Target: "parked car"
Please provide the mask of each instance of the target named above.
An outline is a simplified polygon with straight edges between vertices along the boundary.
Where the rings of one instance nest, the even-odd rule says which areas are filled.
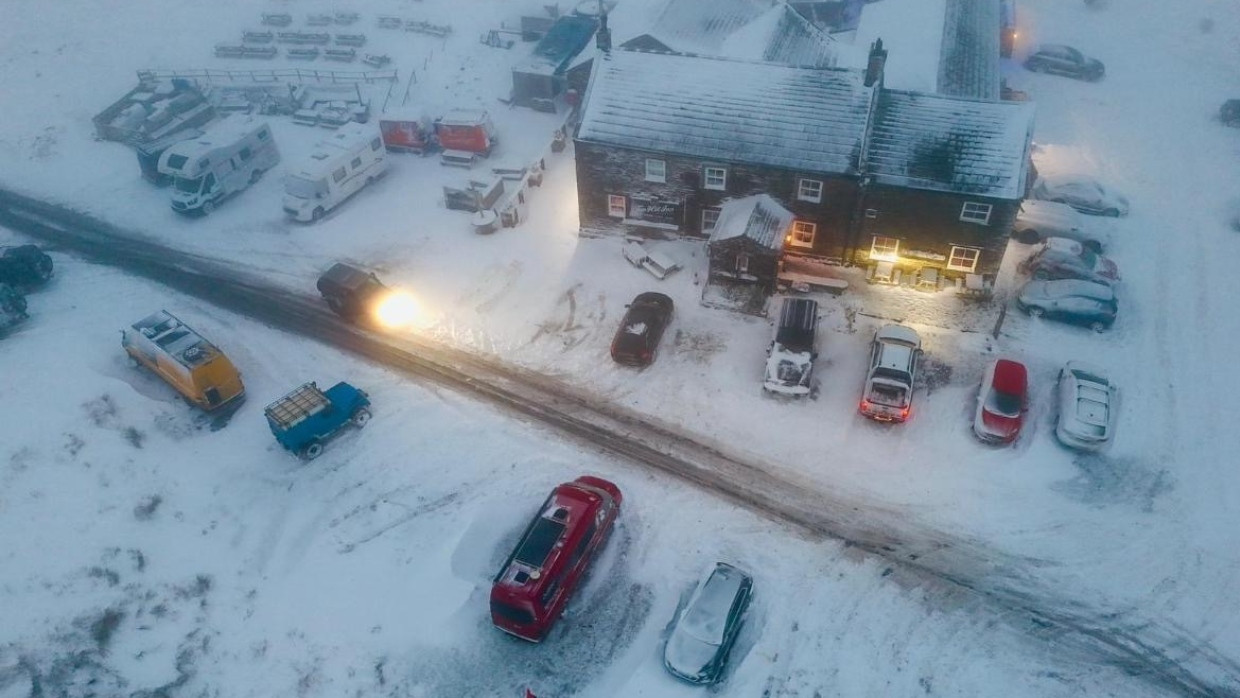
[[[906,421],[910,414],[915,379],[922,351],[920,337],[913,329],[892,323],[877,330],[872,341],[871,357],[859,409],[862,415],[880,421]]]
[[[28,305],[25,297],[19,290],[5,283],[0,282],[0,329],[5,329],[19,322],[28,318],[27,309]]]
[[[612,358],[618,363],[633,366],[647,366],[653,362],[659,342],[672,317],[674,306],[672,299],[664,294],[655,292],[645,292],[636,296],[630,304],[613,339],[610,350]]]
[[[1113,289],[1108,285],[1074,279],[1056,280],[1034,280],[1027,283],[1020,291],[1017,298],[1017,305],[1031,315],[1089,327],[1099,333],[1113,324],[1117,314],[1117,302]]]
[[[1108,241],[1107,235],[1087,221],[1078,211],[1065,204],[1034,199],[1027,199],[1022,204],[1017,214],[1013,228],[1013,236],[1020,242],[1026,244],[1035,244],[1049,237],[1060,237],[1076,240],[1095,252],[1101,252]]]
[[[995,443],[1010,443],[1018,437],[1023,424],[1024,414],[1028,406],[1028,381],[1026,367],[1021,363],[1007,359],[998,359],[990,364],[984,374],[979,391],[973,427],[975,434],[983,441]]]
[[[817,357],[816,346],[816,330],[818,322],[818,304],[814,300],[799,298],[785,298],[782,304],[775,336],[768,350],[763,389],[771,393],[798,397],[810,394],[814,387],[812,382],[814,362]]]
[[[309,461],[321,455],[325,443],[350,423],[361,428],[371,419],[370,402],[366,392],[342,381],[324,391],[319,390],[316,383],[309,381],[267,406],[264,412],[273,435],[284,448]]]
[[[1052,237],[1044,240],[1041,246],[1032,256],[1021,262],[1019,269],[1039,280],[1060,279],[1080,279],[1110,285],[1115,284],[1119,279],[1118,267],[1112,260],[1087,249],[1079,242],[1065,238]]]
[[[1024,67],[1033,72],[1042,72],[1056,74],[1088,81],[1098,81],[1105,75],[1105,67],[1101,61],[1086,56],[1073,47],[1060,44],[1043,44],[1024,61]]]
[[[1221,122],[1225,125],[1235,127],[1240,127],[1240,99],[1229,99],[1222,104],[1219,115]]]
[[[734,566],[723,562],[717,562],[698,585],[677,617],[664,649],[664,664],[666,669],[676,677],[695,684],[713,684],[720,680],[741,627],[752,596],[752,576]]]
[[[1129,203],[1126,197],[1110,189],[1092,177],[1079,175],[1060,177],[1040,177],[1036,182],[1031,193],[1036,199],[1066,204],[1085,214],[1115,217],[1127,215],[1129,211]]]
[[[30,288],[44,284],[51,278],[53,271],[53,263],[51,257],[34,245],[19,245],[21,246],[5,247],[0,255],[0,282],[13,286]]]
[[[1066,446],[1079,450],[1096,451],[1103,449],[1110,441],[1113,435],[1117,404],[1118,390],[1102,369],[1082,362],[1070,361],[1061,369],[1058,382],[1059,413],[1057,419],[1055,432],[1058,440]]]

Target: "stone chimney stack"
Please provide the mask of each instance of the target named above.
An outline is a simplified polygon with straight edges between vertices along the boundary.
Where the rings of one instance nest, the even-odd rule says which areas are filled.
[[[609,53],[612,47],[611,34],[607,21],[608,17],[606,11],[601,10],[599,20],[600,24],[596,36],[596,40],[597,48],[604,53]]]
[[[868,63],[865,74],[864,84],[868,87],[874,86],[875,84],[882,85],[884,68],[888,53],[883,47],[882,38],[878,38],[872,45],[870,50]]]

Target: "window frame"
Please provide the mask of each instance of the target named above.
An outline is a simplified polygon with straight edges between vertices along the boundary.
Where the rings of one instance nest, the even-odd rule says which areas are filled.
[[[726,191],[728,171],[726,167],[720,166],[709,166],[703,166],[703,188],[708,190],[721,191]],[[715,185],[711,183],[711,178],[712,172],[722,173],[719,176],[719,183]]]
[[[334,182],[339,183],[343,181],[347,176],[346,167],[342,166],[333,171],[332,176]]]
[[[735,273],[739,274],[748,274],[751,257],[749,253],[745,252],[738,252],[735,259]]]
[[[624,195],[608,194],[607,204],[608,210],[608,216],[614,218],[623,219],[627,218],[628,210],[628,197]],[[617,201],[619,201],[619,209],[617,208]],[[617,216],[617,209],[620,212]]]
[[[900,238],[896,238],[878,235],[873,235],[870,253],[870,260],[896,262],[899,257]],[[879,240],[887,241],[891,241],[891,253],[877,251],[880,246]],[[889,245],[881,245],[885,249]]]
[[[963,203],[959,218],[960,221],[983,225],[988,225],[991,216],[993,212],[993,205],[988,203],[967,201]],[[984,208],[984,215],[981,214]]]
[[[974,273],[980,260],[981,250],[980,248],[958,245],[953,245],[948,256],[946,267],[947,270],[969,273]],[[958,250],[972,253],[972,264],[967,267],[962,266],[955,263]]]
[[[657,183],[666,183],[667,179],[667,167],[666,160],[655,158],[645,158],[645,181]],[[653,173],[651,167],[652,163],[658,163],[662,172]]]
[[[814,203],[822,203],[825,185],[824,181],[810,178],[799,178],[797,189],[797,200]],[[817,186],[817,195],[810,195],[806,193],[806,183]]]
[[[713,231],[716,227],[721,213],[721,208],[715,207],[703,207],[701,214],[701,230],[705,233]],[[706,222],[707,214],[714,214],[714,217],[709,227],[706,226]]]
[[[794,220],[791,226],[790,233],[789,245],[794,247],[807,248],[813,248],[817,230],[817,224],[811,221],[799,220]],[[802,241],[798,239],[798,234],[804,234],[804,226],[808,226],[809,237],[808,241]]]

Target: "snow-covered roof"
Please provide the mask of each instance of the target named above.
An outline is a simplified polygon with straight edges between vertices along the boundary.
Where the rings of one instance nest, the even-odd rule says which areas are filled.
[[[947,0],[938,70],[937,92],[946,95],[994,100],[999,98],[1000,84],[1000,3],[995,0]]]
[[[614,50],[596,62],[578,135],[578,140],[725,162],[742,162],[817,173],[855,173],[873,88],[863,86],[863,76],[855,71],[806,68],[714,58]]]
[[[746,237],[763,246],[776,250],[782,249],[785,234],[793,221],[794,215],[767,194],[760,194],[727,201],[722,204],[720,213],[709,239],[710,243],[741,237]]]
[[[1031,103],[981,101],[884,89],[878,99],[866,156],[867,171],[881,184],[931,190],[973,194],[1006,199],[1021,199],[1024,193],[1029,149],[1033,125],[1034,108]]]
[[[835,40],[781,0],[623,0],[608,17],[613,46],[782,63],[792,65],[830,67],[836,64]],[[587,51],[576,62],[594,57]]]
[[[545,74],[558,74],[568,67],[572,62],[588,45],[598,26],[598,22],[596,18],[576,15],[567,15],[559,18],[537,44],[529,58],[514,69],[518,72]]]

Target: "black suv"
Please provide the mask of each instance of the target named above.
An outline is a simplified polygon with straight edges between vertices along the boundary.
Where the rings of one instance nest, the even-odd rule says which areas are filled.
[[[369,316],[375,309],[375,303],[389,290],[379,280],[375,274],[361,270],[343,263],[336,263],[318,279],[316,286],[332,311],[341,317],[355,322]]]
[[[51,257],[34,245],[23,245],[4,248],[0,258],[0,283],[21,287],[32,287],[42,285],[49,280],[53,272],[53,263]]]

